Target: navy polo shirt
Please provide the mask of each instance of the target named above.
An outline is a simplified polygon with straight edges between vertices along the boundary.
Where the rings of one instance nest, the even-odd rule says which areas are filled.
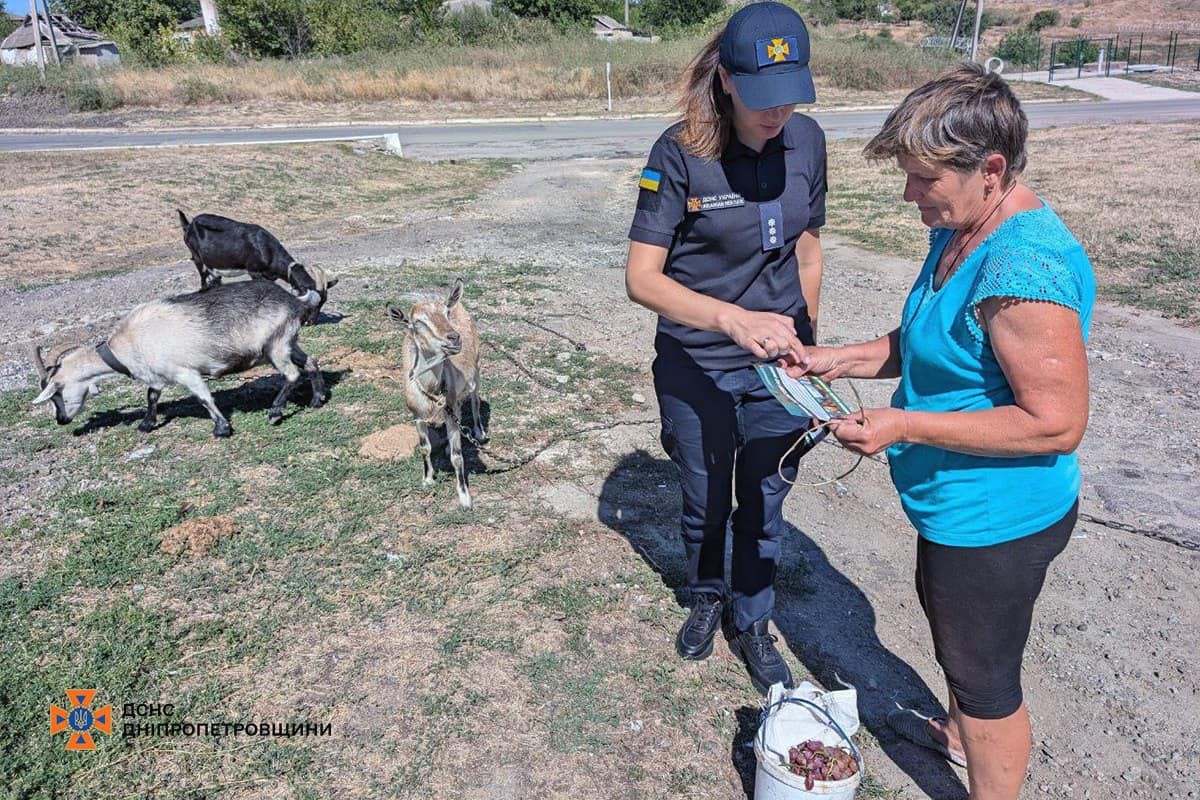
[[[805,343],[814,342],[807,309],[801,290],[794,245],[805,230],[820,227],[825,223],[826,151],[825,135],[816,120],[794,113],[778,136],[766,142],[761,153],[752,151],[733,136],[720,161],[708,161],[689,154],[677,140],[683,122],[666,130],[650,150],[629,239],[668,249],[664,273],[691,290],[755,311],[769,311],[793,317],[798,337]],[[735,369],[751,365],[756,358],[723,334],[691,328],[660,316],[655,346],[660,355],[689,357],[704,369]]]

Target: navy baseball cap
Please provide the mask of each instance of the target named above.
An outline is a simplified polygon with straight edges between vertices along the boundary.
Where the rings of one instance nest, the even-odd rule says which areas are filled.
[[[810,104],[816,101],[815,89],[809,67],[810,45],[806,27],[800,15],[790,7],[777,2],[755,2],[740,8],[729,20],[720,41],[720,64],[730,73],[739,96],[747,108],[758,110],[799,103]]]

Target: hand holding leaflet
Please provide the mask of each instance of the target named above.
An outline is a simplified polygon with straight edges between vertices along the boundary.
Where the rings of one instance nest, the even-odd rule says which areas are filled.
[[[846,416],[852,413],[851,409],[832,389],[827,383],[818,377],[810,375],[792,379],[781,367],[770,364],[756,364],[755,368],[766,387],[792,415],[812,418],[818,422],[824,422]]]

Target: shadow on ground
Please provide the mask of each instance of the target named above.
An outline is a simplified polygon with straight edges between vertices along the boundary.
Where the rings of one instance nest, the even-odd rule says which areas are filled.
[[[258,412],[265,413],[272,403],[284,380],[281,375],[270,373],[232,388],[213,392],[213,399],[218,408],[225,414],[236,434],[239,415]],[[82,425],[72,431],[73,435],[80,436],[102,429],[124,425],[136,426],[145,416],[145,404],[91,414]],[[170,425],[174,419],[187,418],[210,419],[207,411],[195,397],[186,394],[173,400],[161,401],[158,406],[158,422],[155,431]],[[311,399],[312,393],[308,380],[302,377],[290,396],[288,406],[283,415],[283,424],[297,413],[303,413]],[[345,376],[348,370],[321,372],[329,397],[326,403],[336,402],[334,389]],[[185,393],[185,388],[173,386],[163,391]]]
[[[821,547],[802,530],[788,526],[776,579],[777,597],[775,622],[787,646],[821,686],[838,689],[840,680],[857,686],[860,719],[879,742],[885,753],[927,795],[948,800],[966,798],[966,791],[954,770],[935,754],[896,738],[884,721],[895,702],[928,710],[942,710],[939,699],[908,664],[882,645],[875,631],[875,612],[869,600],[857,586],[830,563]],[[679,533],[679,493],[674,464],[642,450],[624,456],[606,478],[600,496],[598,519],[624,537],[683,603],[684,555]],[[755,759],[748,746],[757,727],[757,709],[748,706],[737,709],[738,730],[731,744],[731,760],[748,798],[754,796]],[[747,692],[753,692],[747,679]]]

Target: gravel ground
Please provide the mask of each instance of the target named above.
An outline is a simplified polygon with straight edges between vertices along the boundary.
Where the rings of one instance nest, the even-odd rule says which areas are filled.
[[[1028,796],[1106,798],[1194,798],[1200,785],[1200,756],[1194,736],[1200,689],[1197,671],[1200,545],[1196,442],[1200,436],[1194,387],[1200,376],[1200,334],[1147,314],[1101,305],[1095,317],[1091,347],[1092,419],[1080,453],[1085,472],[1081,522],[1066,553],[1054,564],[1035,619],[1026,659],[1025,684],[1036,728]],[[935,707],[944,690],[911,583],[913,538],[882,466],[867,462],[849,478],[821,489],[799,488],[790,495],[785,511],[807,568],[803,588],[782,594],[776,623],[793,660],[827,686],[838,676],[859,686],[861,714],[878,741],[865,755],[877,781],[902,797],[964,797],[964,774],[893,738],[880,722],[894,701]],[[371,276],[399,257],[470,265],[473,259],[555,266],[533,313],[594,350],[624,359],[641,379],[639,393],[653,414],[653,393],[649,375],[653,317],[625,300],[621,270],[637,160],[538,161],[517,168],[476,203],[447,215],[429,212],[392,231],[334,241],[296,243],[298,257],[322,262],[343,276],[326,309],[337,314],[339,300],[371,296]],[[194,267],[183,259],[134,272],[21,292],[0,289],[0,390],[28,389],[34,379],[23,349],[33,340],[99,339],[136,301],[194,287]],[[618,428],[592,453],[592,476],[571,486],[548,487],[542,499],[566,515],[601,520],[649,553],[656,547],[677,560],[676,521],[650,487],[621,483],[622,465],[636,458],[664,459],[651,429]],[[857,340],[891,328],[918,264],[871,253],[826,236],[827,272],[822,328],[831,342]],[[835,467],[840,454],[828,448],[809,457],[814,474]],[[29,486],[9,486],[0,503],[19,503],[30,495]],[[888,385],[862,386],[867,404],[884,402]],[[810,620],[844,619],[838,636]],[[733,770],[727,761],[706,768]]]

